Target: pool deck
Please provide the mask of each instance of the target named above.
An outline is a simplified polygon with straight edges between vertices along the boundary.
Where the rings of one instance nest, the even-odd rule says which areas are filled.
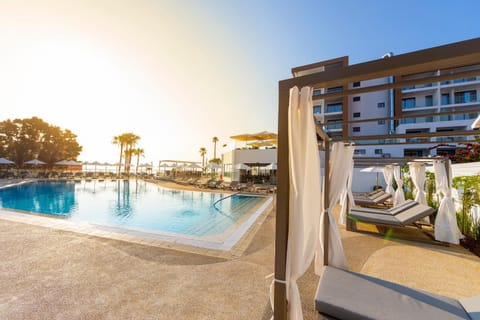
[[[268,295],[274,263],[274,210],[269,210],[262,221],[257,222],[242,244],[243,248],[234,254],[216,255],[212,252],[195,252],[174,244],[167,247],[125,239],[117,239],[104,235],[90,234],[36,225],[26,221],[16,221],[0,216],[0,319],[268,319],[272,316]],[[448,247],[435,245],[419,232],[413,229],[394,234],[387,239],[378,234],[349,232],[340,227],[345,253],[351,270],[360,272],[428,291],[456,298],[480,295],[480,259],[461,247],[453,245]],[[311,269],[299,281],[306,319],[315,319],[313,300],[318,278]],[[364,226],[364,230],[375,231]]]

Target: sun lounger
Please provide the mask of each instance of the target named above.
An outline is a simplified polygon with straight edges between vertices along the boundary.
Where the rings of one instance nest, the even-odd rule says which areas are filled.
[[[355,208],[349,211],[349,218],[356,222],[357,221],[379,225],[399,227],[404,227],[410,225],[424,217],[426,217],[434,213],[434,209],[426,205],[424,205],[414,202],[413,203],[409,202],[404,206],[389,211],[375,210],[377,211],[369,210],[359,210]]]
[[[358,205],[366,207],[372,207],[387,206],[390,204],[386,202],[391,199],[392,195],[383,191],[384,190],[380,190],[373,192],[365,196],[360,196],[354,197],[355,204]]]
[[[202,178],[200,179],[195,182],[195,186],[199,188],[206,188],[206,187],[208,184],[210,180],[211,179],[206,178]]]
[[[219,188],[220,188],[220,186],[223,182],[223,180],[211,180],[207,183],[207,187],[210,188],[214,189]]]
[[[239,181],[231,181],[230,186],[229,184],[229,188],[233,191],[239,190],[237,188],[239,184]]]
[[[395,215],[405,210],[415,206],[418,205],[418,202],[411,200],[407,200],[402,204],[388,209],[384,209],[365,207],[355,207],[350,210],[351,213],[364,212],[375,214],[380,214]]]
[[[348,214],[348,218],[346,226],[348,231],[357,231],[357,222],[361,222],[376,225],[380,232],[385,232],[387,228],[395,227],[396,228],[401,228],[409,226],[415,226],[426,235],[434,240],[435,240],[433,234],[427,230],[422,228],[425,223],[418,222],[423,218],[434,214],[434,209],[430,207],[411,200],[410,200],[401,205],[388,210],[384,210],[371,208],[352,208]],[[440,244],[444,243],[438,242]]]
[[[325,266],[318,285],[316,294],[315,305],[317,312],[329,319],[349,320],[376,319],[388,320],[405,319],[441,319],[445,320],[456,319],[473,319],[478,313],[474,311],[470,316],[460,301],[447,297],[411,288],[394,283],[369,276],[335,268],[330,266]],[[480,297],[475,297],[474,303],[468,300],[470,306],[477,304]]]

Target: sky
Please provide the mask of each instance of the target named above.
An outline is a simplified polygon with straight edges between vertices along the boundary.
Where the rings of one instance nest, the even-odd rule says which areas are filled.
[[[262,131],[277,131],[277,91],[278,81],[292,77],[290,68],[347,55],[353,64],[380,58],[386,52],[399,54],[478,37],[480,29],[478,21],[480,2],[465,0],[443,4],[437,0],[414,1],[336,0],[301,1],[246,0],[238,1],[212,0],[41,0],[0,0],[0,121],[8,119],[38,117],[49,123],[72,131],[83,148],[78,160],[87,161],[116,162],[119,155],[119,147],[112,144],[113,136],[132,131],[141,137],[138,146],[146,151],[142,162],[158,164],[159,160],[171,159],[201,161],[199,148],[206,147],[208,159],[213,158],[213,137],[218,136],[217,153],[224,151],[223,144],[233,144],[229,136]]]

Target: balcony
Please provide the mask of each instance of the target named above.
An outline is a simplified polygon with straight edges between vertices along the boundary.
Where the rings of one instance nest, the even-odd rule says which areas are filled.
[[[402,92],[420,91],[427,90],[436,89],[434,88],[432,83],[427,83],[429,84],[421,84],[413,86],[402,87]]]
[[[343,111],[343,105],[341,104],[328,104],[325,111],[326,114],[338,113],[342,113]]]
[[[334,125],[326,125],[325,128],[327,131],[341,131],[342,129],[342,124],[336,124]]]
[[[410,139],[406,139],[406,143],[429,143],[430,141],[430,139],[428,138],[408,138]]]
[[[452,87],[459,86],[467,84],[473,84],[477,83],[480,79],[480,77],[476,76],[478,77],[473,77],[457,79],[453,80],[445,81],[443,81],[439,84],[443,87]]]
[[[335,87],[327,88],[326,93],[334,93],[343,92],[343,87],[341,86],[337,86],[339,87]]]
[[[410,118],[400,119],[400,124],[407,124],[428,123],[446,121],[454,121],[471,120],[476,119],[477,115],[477,113],[470,113],[466,114],[458,114],[446,115],[434,116],[424,117]],[[444,111],[446,110],[441,110]]]
[[[400,120],[400,124],[407,124],[424,123],[430,123],[438,120],[435,119],[439,117],[419,117],[417,118],[410,118],[402,119]]]
[[[435,121],[454,121],[471,120],[476,119],[477,115],[476,113],[471,113],[467,114],[463,114],[445,115],[434,117],[438,119]]]
[[[451,142],[458,142],[467,140],[471,140],[467,138],[469,137],[437,137],[436,140],[436,142],[442,142],[440,143]]]
[[[408,104],[406,105],[402,105],[402,111],[413,111],[425,109],[434,108],[438,107],[438,106],[430,104],[426,105],[414,105]]]
[[[468,106],[472,106],[476,105],[480,103],[480,99],[477,99],[476,97],[473,99],[467,99],[460,97],[455,97],[454,103],[450,103],[450,101],[442,101],[442,107],[447,107],[449,108],[462,106],[463,107]]]

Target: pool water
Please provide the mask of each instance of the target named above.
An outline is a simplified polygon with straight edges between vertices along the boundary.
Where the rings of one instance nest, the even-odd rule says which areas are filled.
[[[103,225],[130,227],[202,237],[217,234],[224,232],[260,203],[265,197],[246,195],[232,195],[219,193],[168,189],[144,181],[124,180],[116,181],[57,181],[33,182],[0,189],[0,207],[5,208],[64,217],[72,221],[80,221]]]

